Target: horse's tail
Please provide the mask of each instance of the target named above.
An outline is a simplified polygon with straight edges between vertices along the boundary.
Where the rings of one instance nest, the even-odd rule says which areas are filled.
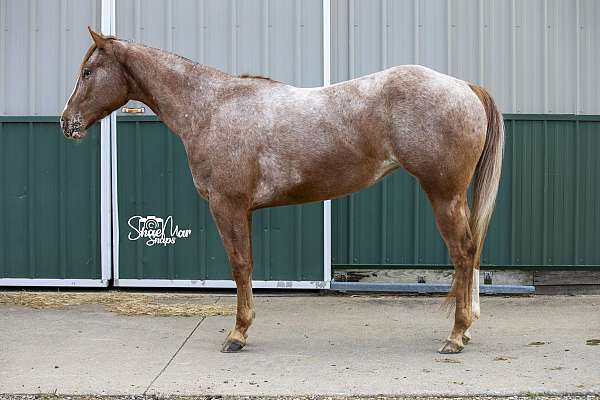
[[[492,97],[483,87],[473,84],[468,84],[478,97],[485,108],[488,123],[484,148],[475,171],[473,183],[473,198],[469,223],[475,247],[474,269],[479,267],[481,252],[495,203],[500,181],[504,144],[504,129],[503,118]]]

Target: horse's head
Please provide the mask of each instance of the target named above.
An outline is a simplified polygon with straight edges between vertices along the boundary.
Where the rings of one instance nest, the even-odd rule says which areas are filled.
[[[105,37],[93,31],[88,27],[94,43],[87,52],[83,60],[73,92],[66,104],[60,119],[60,125],[66,138],[81,139],[86,136],[86,130],[97,121],[106,116],[123,105],[128,101],[128,82],[124,71],[118,57],[119,50],[123,43],[113,38]]]

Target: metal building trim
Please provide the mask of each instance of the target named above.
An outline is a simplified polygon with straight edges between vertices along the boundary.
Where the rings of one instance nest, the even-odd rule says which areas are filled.
[[[173,288],[236,288],[234,280],[180,280],[158,279],[114,279],[114,285],[118,287],[150,287]],[[259,280],[253,280],[251,286],[255,289],[328,289],[328,282],[324,281],[285,281],[275,280],[271,281]]]
[[[379,283],[357,282],[339,282],[331,281],[331,290],[347,292],[363,292],[367,291],[372,292],[386,292],[409,293],[448,293],[451,287],[450,284],[405,283]],[[480,293],[485,294],[531,294],[535,293],[535,287],[527,285],[484,285],[480,285]]]
[[[104,282],[112,278],[112,232],[113,228],[112,211],[113,206],[111,197],[113,193],[112,186],[112,168],[111,164],[112,160],[111,153],[112,137],[113,131],[116,131],[116,113],[114,112],[101,121],[100,150],[100,172],[101,176],[100,199],[100,222],[101,226],[100,230],[101,262],[101,275]],[[101,5],[101,32],[106,35],[115,35],[115,0],[102,0]]]
[[[20,278],[0,278],[0,286],[33,287],[108,287],[108,279],[64,279]]]

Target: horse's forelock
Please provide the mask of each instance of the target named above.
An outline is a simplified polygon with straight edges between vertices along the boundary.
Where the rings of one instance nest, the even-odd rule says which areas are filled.
[[[80,67],[80,71],[86,63],[90,58],[96,49],[97,48],[95,44],[92,44],[88,49],[85,54],[82,61]]]

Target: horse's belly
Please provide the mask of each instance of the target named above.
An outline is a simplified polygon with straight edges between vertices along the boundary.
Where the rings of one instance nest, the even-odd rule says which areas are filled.
[[[391,160],[370,160],[359,162],[350,162],[343,160],[337,165],[332,165],[327,162],[317,168],[313,167],[306,170],[289,172],[291,170],[282,171],[280,175],[272,174],[278,178],[261,181],[257,188],[255,202],[258,207],[265,207],[277,205],[296,204],[332,199],[356,192],[372,185],[399,167],[398,162]]]

